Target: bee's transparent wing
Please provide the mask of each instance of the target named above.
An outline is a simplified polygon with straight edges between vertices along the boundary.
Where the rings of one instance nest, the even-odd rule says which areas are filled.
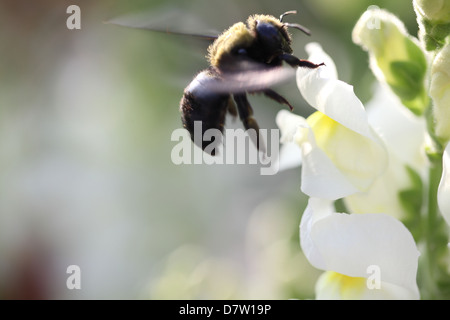
[[[143,29],[175,35],[185,36],[197,38],[211,42],[217,39],[219,32],[210,29],[205,26],[197,19],[175,8],[171,8],[170,10],[162,11],[133,13],[120,16],[104,21],[104,23],[117,25],[130,28]]]
[[[242,61],[233,65],[233,71],[220,72],[220,81],[208,82],[205,87],[209,90],[217,92],[229,92],[233,93],[246,92],[254,92],[266,89],[272,86],[289,80],[294,78],[296,69],[286,66],[272,67],[268,67],[264,64],[247,61]]]

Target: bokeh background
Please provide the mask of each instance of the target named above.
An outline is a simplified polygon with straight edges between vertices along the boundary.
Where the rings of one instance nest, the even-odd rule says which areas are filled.
[[[181,37],[105,24],[106,20],[131,13],[145,13],[166,23],[165,27],[190,31],[215,30],[220,31],[254,13],[279,15],[294,8],[300,13],[285,20],[306,25],[313,32],[310,38],[293,30],[293,49],[297,56],[305,58],[304,45],[310,41],[318,41],[335,60],[341,79],[355,85],[355,92],[364,101],[370,100],[373,77],[368,67],[367,54],[351,42],[351,30],[359,17],[371,4],[388,9],[403,20],[411,34],[417,35],[417,28],[411,1],[311,0],[262,0],[131,1],[1,0],[0,5],[0,176],[0,299],[263,299],[314,298],[314,284],[320,272],[311,267],[302,255],[299,244],[298,225],[307,199],[300,191],[300,168],[292,169],[270,176],[260,176],[259,165],[173,165],[170,153],[176,142],[171,141],[171,133],[181,125],[178,107],[183,89],[197,72],[207,66],[205,58],[207,43]],[[256,118],[262,128],[276,128],[275,117],[281,106],[260,96],[250,96]],[[306,116],[313,111],[302,99],[294,83],[290,82],[276,87],[295,107],[295,113]],[[81,8],[81,30],[68,30],[66,9],[73,3]],[[66,285],[68,265],[78,265],[81,270],[81,290],[69,290]],[[229,122],[229,127],[240,127],[240,122]]]

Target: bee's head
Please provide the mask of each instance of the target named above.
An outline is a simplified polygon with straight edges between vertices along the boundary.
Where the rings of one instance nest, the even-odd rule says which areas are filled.
[[[251,16],[248,20],[248,26],[256,35],[260,43],[269,51],[275,52],[281,50],[287,53],[292,53],[291,42],[291,38],[288,32],[288,27],[292,27],[300,30],[309,35],[309,30],[298,24],[283,23],[284,16],[297,13],[294,11],[289,11],[281,15],[279,19],[269,15],[257,15]]]
[[[208,49],[208,58],[211,65],[217,67],[222,68],[227,67],[227,63],[236,58],[236,55],[246,55],[257,62],[281,64],[281,60],[273,62],[274,57],[284,53],[292,54],[291,39],[287,29],[292,27],[300,30],[309,35],[309,31],[301,25],[283,22],[283,16],[290,14],[295,14],[297,11],[288,11],[280,16],[279,20],[271,15],[253,15],[249,17],[246,23],[240,22],[236,23],[226,30],[212,43]]]

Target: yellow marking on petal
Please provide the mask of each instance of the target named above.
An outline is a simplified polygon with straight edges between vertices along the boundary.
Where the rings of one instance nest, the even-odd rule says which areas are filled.
[[[335,121],[329,117],[319,111],[312,113],[307,119],[307,122],[310,126],[314,132],[317,145],[321,148],[325,150],[328,141],[332,138],[336,131],[339,124]]]
[[[364,291],[366,287],[366,278],[362,277],[351,277],[337,272],[331,271],[326,271],[321,277],[318,282],[316,287],[316,291],[321,290],[317,293],[324,297],[332,298],[345,299],[357,299],[361,298]]]
[[[352,184],[362,191],[365,191],[372,183],[384,170],[386,165],[385,160],[385,151],[379,144],[364,136],[344,126],[322,113],[318,111],[307,117],[307,122],[313,131],[317,146],[324,152],[333,163],[349,180]]]

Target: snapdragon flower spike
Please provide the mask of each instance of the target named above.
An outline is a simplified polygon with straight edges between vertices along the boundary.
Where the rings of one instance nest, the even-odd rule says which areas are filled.
[[[302,156],[302,191],[309,196],[334,200],[357,192],[366,191],[377,177],[385,170],[387,158],[386,151],[381,140],[372,129],[368,122],[367,115],[361,102],[355,95],[351,86],[337,79],[337,73],[332,59],[324,53],[320,45],[313,43],[306,46],[310,61],[318,63],[325,61],[326,65],[314,70],[298,69],[297,74],[297,83],[300,91],[305,100],[318,111],[306,119],[283,110],[278,113],[277,123],[282,133],[281,143],[293,142],[301,146]]]
[[[446,222],[450,225],[450,142],[446,147],[443,156],[443,171],[442,175],[438,189],[438,202],[439,208]]]
[[[326,272],[319,280],[316,287],[316,298],[337,299],[347,298],[352,299],[419,299],[419,293],[416,281],[419,254],[413,238],[409,231],[400,221],[386,214],[347,214],[335,212],[330,201],[311,197],[301,219],[300,230],[300,240],[302,249],[309,262],[315,267]]]

